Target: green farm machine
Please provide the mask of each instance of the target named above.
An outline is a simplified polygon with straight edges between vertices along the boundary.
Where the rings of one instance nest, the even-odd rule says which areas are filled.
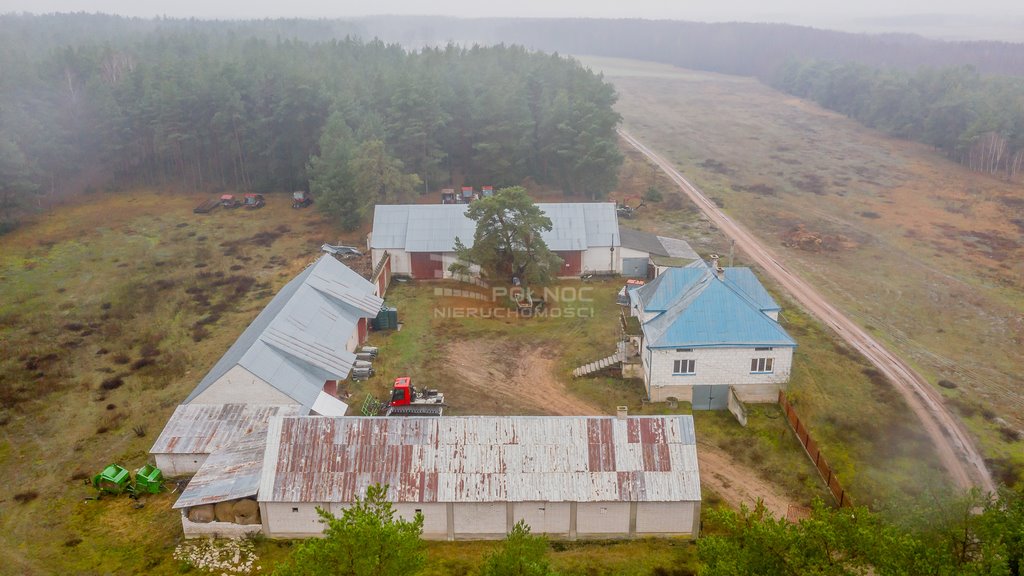
[[[136,470],[134,482],[129,470],[117,464],[110,464],[101,472],[93,477],[91,485],[99,491],[100,495],[107,494],[118,495],[126,493],[134,497],[144,494],[156,494],[164,490],[162,470],[152,465],[148,464]]]

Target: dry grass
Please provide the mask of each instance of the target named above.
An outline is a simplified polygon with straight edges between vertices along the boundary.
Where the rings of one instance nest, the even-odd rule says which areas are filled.
[[[753,80],[676,69],[667,66],[618,60],[584,59],[587,64],[602,69],[618,89],[626,128],[671,161],[721,205],[843,309],[919,368],[931,381],[950,380],[959,386],[941,390],[956,405],[988,409],[1015,430],[1024,430],[1024,321],[1024,243],[1021,239],[1024,205],[1020,184],[971,173],[922,146],[884,137],[840,116],[766,88]],[[1002,479],[1020,479],[1024,456],[1020,443],[1007,441],[996,422],[977,415],[965,418]]]
[[[32,479],[32,491],[0,503],[0,529],[6,544],[0,552],[0,573],[165,573],[177,571],[169,553],[181,532],[170,494],[148,499],[143,509],[133,509],[127,497],[84,501],[93,491],[82,483],[112,461],[133,469],[146,462],[148,450],[169,414],[281,285],[315,257],[320,243],[338,236],[315,211],[292,211],[288,196],[271,196],[265,209],[193,215],[191,210],[201,197],[140,192],[128,195],[92,195],[79,204],[62,207],[0,239],[0,339],[5,345],[0,361],[0,477]],[[195,325],[206,331],[201,345],[191,342]],[[220,243],[232,245],[233,256],[224,255]]]

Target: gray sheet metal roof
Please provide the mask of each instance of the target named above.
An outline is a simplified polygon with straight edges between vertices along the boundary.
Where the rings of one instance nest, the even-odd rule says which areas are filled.
[[[700,257],[685,240],[660,236],[657,237],[664,248],[669,258],[679,258],[691,260],[698,260]]]
[[[233,442],[210,455],[189,483],[173,506],[177,509],[232,500],[238,498],[255,497],[258,492],[265,449],[267,428],[264,426],[252,433],[236,438]]]
[[[374,318],[384,302],[374,294],[374,285],[326,253],[286,285],[260,313],[185,400],[186,405],[235,366],[239,365],[296,401],[307,413],[322,390],[324,381],[347,378],[356,356],[345,349],[345,344],[357,326],[359,318]]]
[[[660,236],[647,232],[632,229],[620,226],[619,231],[622,246],[628,248],[648,253],[652,256],[658,256],[666,258],[678,258],[690,260],[696,260],[700,257],[685,240]]]
[[[664,256],[668,257],[668,253],[660,241],[657,235],[620,226],[619,231],[622,247],[648,253],[651,255]]]
[[[693,420],[689,415],[631,417],[623,420],[609,417],[506,417],[480,416],[429,418],[276,418],[270,423],[259,500],[279,502],[351,502],[373,483],[389,484],[389,499],[399,502],[598,501],[640,501],[661,502],[701,500]]]
[[[468,205],[440,204],[436,205],[379,205],[375,207],[371,248],[403,250],[407,252],[453,252],[456,236],[469,247],[473,244],[476,223],[465,216]],[[620,246],[618,222],[614,203],[538,203],[537,206],[552,220],[552,229],[542,235],[549,248],[556,251],[572,251],[585,250],[590,247]]]
[[[286,416],[294,416],[299,414],[299,407],[294,405],[250,405],[238,403],[234,404],[184,404],[178,406],[149,452],[155,454],[209,454],[232,442],[237,438],[256,431],[265,429],[270,418],[275,415]]]

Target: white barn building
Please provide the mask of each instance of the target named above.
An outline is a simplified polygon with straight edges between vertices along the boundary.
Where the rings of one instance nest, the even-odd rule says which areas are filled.
[[[670,268],[646,285],[629,291],[631,314],[639,319],[641,333],[634,339],[640,354],[646,391],[651,401],[664,401],[671,398],[692,403],[694,409],[725,409],[731,387],[740,402],[776,402],[781,386],[788,382],[796,343],[778,323],[779,307],[749,268],[721,268],[698,261],[686,267]]]
[[[356,359],[354,352],[366,338],[368,321],[376,316],[384,302],[375,294],[376,286],[329,255],[324,255],[293,279],[278,293],[199,383],[173,415],[151,450],[159,467],[170,475],[195,473],[208,454],[227,443],[238,434],[264,425],[272,414],[340,416],[346,413],[347,405],[338,398],[337,383],[347,378]]]
[[[419,279],[439,279],[451,277],[448,267],[456,262],[455,239],[459,238],[466,246],[472,246],[476,223],[464,215],[469,205],[453,204],[433,205],[377,205],[374,211],[373,228],[368,240],[373,262],[379,262],[386,251],[391,257],[391,273]],[[552,222],[552,230],[542,233],[546,246],[565,261],[558,277],[571,277],[586,273],[622,273],[622,266],[618,222],[614,203],[540,203],[536,204]]]
[[[424,539],[501,539],[522,519],[535,532],[558,538],[615,538],[657,535],[696,537],[699,529],[701,495],[693,422],[690,415],[630,417],[512,417],[478,416],[430,418],[338,418],[274,417],[267,431],[258,482],[253,475],[253,454],[236,458],[244,469],[239,481],[229,471],[218,472],[205,466],[175,505],[182,513],[186,536],[211,532],[210,524],[189,521],[189,507],[216,503],[219,499],[256,498],[259,502],[261,530],[266,536],[286,538],[317,536],[324,530],[316,511],[317,506],[338,515],[372,484],[386,484],[398,515],[409,520],[419,511],[424,517]],[[244,444],[234,452],[245,453]]]

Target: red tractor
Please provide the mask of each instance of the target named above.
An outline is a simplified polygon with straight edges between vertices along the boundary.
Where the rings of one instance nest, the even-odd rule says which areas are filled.
[[[423,389],[417,390],[412,384],[410,377],[398,377],[394,383],[390,400],[386,403],[379,402],[369,395],[363,405],[362,414],[368,416],[442,416],[444,407],[444,395],[436,390]]]

